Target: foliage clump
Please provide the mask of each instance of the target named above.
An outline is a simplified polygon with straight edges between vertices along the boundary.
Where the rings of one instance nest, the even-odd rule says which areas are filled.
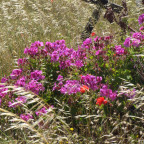
[[[44,43],[39,41],[32,43],[30,47],[25,48],[24,52],[25,57],[17,60],[17,69],[14,69],[10,75],[2,78],[0,88],[0,101],[1,121],[8,124],[1,129],[13,129],[16,134],[19,128],[21,135],[9,135],[12,139],[23,142],[32,143],[110,143],[114,142],[127,143],[137,143],[143,140],[143,90],[135,86],[142,83],[141,78],[144,77],[142,70],[143,70],[142,57],[138,58],[134,56],[143,53],[144,36],[143,25],[138,32],[132,33],[131,36],[127,37],[124,42],[117,45],[113,45],[113,36],[107,36],[101,37],[97,36],[93,33],[91,37],[86,39],[77,49],[69,48],[65,45],[65,40],[58,40],[54,42],[48,42]],[[144,24],[144,14],[139,16],[139,24]],[[23,135],[25,135],[25,139],[23,139]]]

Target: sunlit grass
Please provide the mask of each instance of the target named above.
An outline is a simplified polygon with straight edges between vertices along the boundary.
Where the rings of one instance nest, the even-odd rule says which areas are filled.
[[[65,39],[68,47],[76,47],[81,41],[80,36],[88,20],[91,15],[93,10],[97,6],[91,5],[93,4],[88,4],[80,0],[54,0],[52,4],[50,0],[2,0],[0,3],[0,18],[1,16],[0,23],[1,34],[0,41],[0,53],[1,51],[0,60],[0,75],[3,76],[11,71],[14,64],[13,61],[15,55],[17,58],[22,57],[24,48],[28,46],[35,41],[50,41],[52,42],[61,39]],[[104,9],[99,21],[95,27],[93,32],[96,32],[96,35],[119,35],[121,30],[115,23],[111,24],[103,18],[105,11]],[[128,22],[133,28],[137,30],[136,23],[137,18],[139,14],[139,9],[136,9],[136,5],[134,0],[130,1],[127,1],[129,10],[129,18]],[[121,4],[121,0],[117,1],[112,0],[109,2],[113,2]]]

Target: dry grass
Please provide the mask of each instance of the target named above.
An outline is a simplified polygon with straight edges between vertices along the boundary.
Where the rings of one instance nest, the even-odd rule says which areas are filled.
[[[22,57],[24,48],[28,46],[31,43],[38,40],[44,42],[49,41],[53,41],[61,39],[65,39],[68,47],[76,47],[81,42],[80,35],[84,28],[95,6],[88,4],[79,0],[55,0],[52,4],[50,0],[0,0],[0,30],[1,28],[0,35],[1,35],[0,40],[0,76],[4,76],[5,74],[9,74],[12,69],[14,64],[13,60],[16,56],[17,58]],[[97,35],[114,35],[119,33],[120,31],[119,27],[115,24],[110,24],[102,18],[104,17],[101,16],[100,20],[97,24],[94,30]],[[135,9],[136,7],[134,0],[128,1],[129,11],[129,24],[133,26],[136,30],[137,29],[136,25],[134,21],[135,19],[136,21],[139,14],[139,9]],[[121,3],[121,1],[111,0],[111,2]],[[104,16],[104,10],[102,14]]]
[[[75,115],[75,119],[80,120],[81,118],[86,121],[87,121],[87,125],[86,125],[80,121],[78,125],[79,131],[75,130],[71,132],[70,126],[72,125],[70,108],[68,104],[64,103],[60,103],[56,98],[57,107],[47,112],[47,114],[41,116],[30,120],[26,121],[20,118],[18,113],[10,110],[9,111],[4,108],[0,108],[1,128],[2,131],[0,131],[1,135],[0,140],[3,144],[10,143],[17,144],[15,143],[24,144],[49,144],[47,143],[54,144],[58,144],[56,143],[63,144],[67,143],[70,144],[81,144],[85,143],[90,144],[109,144],[113,143],[126,144],[134,144],[143,142],[143,137],[144,137],[143,133],[144,129],[142,126],[144,121],[143,116],[144,116],[142,112],[144,104],[143,97],[144,97],[143,88],[137,91],[135,98],[130,100],[132,105],[135,105],[135,109],[130,109],[130,105],[126,105],[123,112],[118,114],[117,108],[121,107],[122,103],[117,100],[117,106],[111,115],[104,117],[103,111],[97,107],[93,107],[90,103],[91,99],[91,95],[85,95],[81,96],[81,103],[87,108],[87,112],[84,114]],[[17,88],[13,86],[6,86],[13,92],[17,95],[25,96],[29,100],[24,104],[21,107],[23,111],[33,114],[40,109],[45,105],[46,105],[42,98],[30,92],[26,91],[22,88]],[[128,89],[136,86],[125,81],[121,89],[122,94],[126,88]],[[43,126],[40,126],[41,121],[43,124]]]

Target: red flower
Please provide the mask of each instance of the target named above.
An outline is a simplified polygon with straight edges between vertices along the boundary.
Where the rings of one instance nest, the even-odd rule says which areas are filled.
[[[85,93],[86,90],[89,91],[89,88],[85,85],[83,85],[80,89],[81,94],[82,93]]]
[[[117,54],[113,54],[114,58],[116,55]]]
[[[93,32],[92,31],[91,36],[95,36],[96,34],[97,33]]]
[[[98,100],[97,101],[96,104],[100,106],[103,104],[105,104],[103,105],[107,104],[107,101],[103,98],[105,97],[100,97],[96,99]]]

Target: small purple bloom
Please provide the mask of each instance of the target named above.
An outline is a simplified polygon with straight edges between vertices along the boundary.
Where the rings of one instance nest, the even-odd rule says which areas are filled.
[[[26,103],[27,99],[25,96],[20,96],[15,99],[15,100],[21,103]]]
[[[126,47],[130,47],[130,42],[131,38],[129,37],[125,39],[124,46]]]
[[[27,60],[26,58],[21,58],[19,59],[18,60],[18,65],[22,65],[26,64]]]
[[[63,94],[67,94],[71,95],[72,94],[77,94],[75,93],[80,92],[80,87],[81,87],[78,81],[76,80],[67,80],[65,84],[61,87],[60,92]]]
[[[137,33],[133,33],[132,38],[138,39],[141,40],[142,34],[141,32],[135,32]]]
[[[139,24],[140,24],[144,23],[144,14],[143,14],[139,16],[138,20]]]
[[[141,41],[137,39],[133,39],[135,40],[132,40],[132,46],[139,47]]]
[[[43,75],[42,76],[42,71],[38,70],[33,71],[35,72],[31,72],[31,79],[38,80],[36,81],[40,80],[42,80],[46,77]]]
[[[59,60],[59,55],[58,51],[54,51],[51,55],[50,53],[51,59],[51,61],[55,62]]]
[[[54,49],[54,44],[50,42],[46,42],[45,47],[46,51],[49,53],[51,53]]]
[[[17,86],[24,87],[25,86],[26,78],[24,76],[22,77],[18,80],[17,81],[15,85]]]
[[[82,47],[85,48],[89,49],[92,43],[92,39],[90,38],[88,38],[83,42]]]
[[[63,85],[63,82],[61,80],[58,84],[54,83],[53,90],[53,91],[56,90],[60,90]]]
[[[33,116],[30,114],[22,114],[21,113],[20,118],[26,121],[30,120],[28,119],[33,119]]]
[[[66,60],[65,62],[65,66],[68,67],[70,67],[72,64],[70,60]]]
[[[33,44],[34,46],[39,47],[40,47],[44,46],[43,42],[37,41],[36,40]]]
[[[97,90],[100,82],[101,82],[101,77],[97,77],[92,75],[87,74],[86,76],[81,76],[81,81],[80,79],[81,83],[82,84],[83,84],[94,90]]]
[[[28,49],[30,48],[25,48],[24,50],[24,54],[28,54]]]
[[[41,53],[43,56],[47,56],[48,54],[47,50],[46,49],[42,49],[41,52]]]
[[[57,85],[55,81],[52,91],[53,91],[57,89]]]
[[[10,75],[11,78],[14,79],[15,79],[22,74],[22,70],[20,69],[14,69]]]
[[[141,26],[143,27],[139,27],[141,28],[138,30],[143,31],[144,31],[144,26]]]
[[[53,104],[52,106],[46,107],[41,108],[41,109],[34,113],[38,116],[40,116],[46,114],[54,108]]]
[[[7,88],[6,89],[4,85],[0,85],[0,97],[3,98],[7,95],[7,92],[5,91],[9,90]]]
[[[31,47],[29,48],[25,48],[24,53],[25,54],[27,54],[33,57],[33,56],[37,55],[39,51],[38,52],[38,47]]]
[[[99,41],[98,38],[98,37],[97,35],[95,39],[94,37],[94,41],[96,42]]]
[[[63,80],[63,76],[59,75],[58,76],[57,81],[62,81]]]
[[[106,40],[110,40],[111,38],[111,36],[105,36],[104,38],[105,42]]]
[[[101,76],[97,76],[96,79],[99,84],[102,80],[102,77]]]
[[[45,107],[43,107],[43,108],[36,112],[35,112],[37,116],[40,116],[47,113],[47,111]]]
[[[26,89],[31,91],[35,93],[35,94],[39,94],[40,91],[44,91],[45,89],[42,84],[36,81],[36,80],[32,80],[26,85]]]
[[[60,69],[64,69],[66,67],[65,62],[66,61],[59,61],[60,65],[59,64],[60,68]]]
[[[118,49],[122,48],[121,45],[115,45],[115,49]]]
[[[116,54],[121,55],[123,55],[125,51],[125,49],[120,46],[122,45],[117,45],[115,46],[116,52]]]
[[[77,60],[75,63],[75,65],[79,68],[83,67],[84,65],[82,61],[83,60]]]
[[[99,51],[96,51],[95,55],[99,55],[102,54],[102,50],[97,50]]]
[[[121,55],[123,55],[125,50],[123,49],[125,48],[120,48],[122,49],[116,49],[116,54]]]
[[[5,83],[9,80],[5,77],[4,77],[1,79],[1,83]]]
[[[110,98],[112,101],[116,99],[117,95],[117,93],[116,92],[112,92],[112,90],[107,88],[106,84],[105,86],[104,84],[100,90],[100,95],[103,96]]]
[[[10,101],[8,102],[8,106],[14,108],[18,106],[20,106],[25,103],[26,103],[27,99],[25,96],[20,96],[15,99],[17,101],[12,100],[12,102]]]

